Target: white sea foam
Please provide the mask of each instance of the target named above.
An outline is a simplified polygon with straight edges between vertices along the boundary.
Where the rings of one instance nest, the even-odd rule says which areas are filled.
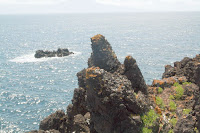
[[[53,60],[58,59],[63,59],[71,57],[74,57],[81,54],[81,52],[73,52],[75,53],[68,56],[62,57],[58,57],[44,58],[36,58],[34,57],[34,53],[23,55],[10,60],[8,61],[12,62],[19,63],[24,63],[39,62],[44,62]]]

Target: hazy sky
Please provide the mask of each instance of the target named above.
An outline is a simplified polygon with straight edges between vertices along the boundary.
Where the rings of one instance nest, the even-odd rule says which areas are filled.
[[[22,14],[29,13],[64,13],[79,12],[83,13],[92,12],[136,12],[157,11],[200,11],[200,0],[0,0],[0,14],[7,14],[24,13]]]

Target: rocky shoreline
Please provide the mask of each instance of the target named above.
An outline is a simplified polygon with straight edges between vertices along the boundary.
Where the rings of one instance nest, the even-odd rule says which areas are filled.
[[[123,64],[120,63],[111,46],[104,36],[99,34],[91,38],[92,51],[91,56],[88,60],[88,68],[77,73],[79,88],[74,89],[74,95],[72,100],[72,104],[68,105],[66,113],[63,111],[59,110],[42,120],[40,124],[39,130],[31,131],[31,133],[113,133],[199,133],[200,127],[200,55],[198,55],[193,59],[185,57],[182,61],[174,63],[174,67],[169,65],[165,66],[165,71],[161,80],[154,80],[152,85],[146,85],[145,81],[136,61],[133,57],[129,56],[126,57]]]
[[[74,53],[69,51],[68,49],[64,49],[58,48],[58,50],[56,51],[49,51],[37,50],[34,56],[36,58],[51,57],[62,57],[67,56],[71,54],[75,54]]]

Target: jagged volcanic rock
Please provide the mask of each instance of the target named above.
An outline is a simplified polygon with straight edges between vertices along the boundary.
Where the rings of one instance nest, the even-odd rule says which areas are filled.
[[[99,34],[91,38],[91,43],[92,41],[91,47],[92,45],[92,51],[93,51],[90,58],[88,60],[88,66],[90,67],[95,66],[105,70],[109,72],[113,72],[117,70],[117,68],[120,66],[120,62],[118,60],[116,55],[112,49],[111,45],[109,43],[105,38],[105,37]]]
[[[152,85],[147,87],[141,72],[134,58],[130,56],[127,56],[123,65],[119,62],[110,45],[103,35],[97,35],[91,38],[92,44],[92,54],[88,61],[88,68],[77,73],[79,87],[74,90],[74,95],[72,100],[72,104],[68,105],[66,114],[62,111],[58,111],[44,119],[40,124],[40,131],[32,131],[32,133],[45,133],[49,132],[62,133],[145,133],[150,132],[161,133],[182,133],[198,132],[200,128],[200,90],[198,86],[200,82],[199,75],[200,77],[200,69],[199,65],[200,59],[199,55],[193,59],[185,58],[180,62],[175,63],[174,67],[167,65],[165,68],[165,72],[163,75],[163,79],[159,80],[154,80]]]
[[[69,52],[69,50],[67,49],[60,49],[60,48],[56,51],[49,51],[37,50],[34,56],[35,56],[35,58],[50,57],[57,57],[55,56],[60,57],[67,56],[71,54],[73,54],[73,52]]]
[[[65,131],[66,123],[65,125],[65,120],[67,119],[64,112],[60,110],[57,111],[49,116],[45,118],[45,119],[40,122],[40,126],[39,128],[40,130],[44,130],[44,131],[53,129],[57,130],[61,132],[64,132]]]
[[[118,133],[122,132],[127,133],[135,133],[139,132],[142,125],[140,117],[140,113],[141,114],[148,110],[148,103],[145,99],[142,99],[142,102],[139,102],[134,94],[134,90],[132,88],[131,83],[126,76],[109,73],[104,70],[99,68],[91,67],[86,70],[86,80],[87,86],[87,102],[88,108],[91,114],[91,119],[94,123],[95,130],[99,133],[114,133],[114,132]]]
[[[192,58],[185,57],[182,61],[178,62],[178,61],[174,63],[174,67],[173,67],[169,65],[165,66],[165,73],[163,74],[163,78],[166,78],[174,76],[179,76],[177,77],[185,76],[188,80],[189,81],[195,83],[200,86],[200,55],[197,55],[196,57],[192,59]]]
[[[145,94],[147,94],[147,87],[142,74],[137,64],[135,59],[133,57],[129,56],[128,55],[125,59],[124,64],[125,70],[124,75],[126,75],[126,77],[130,80],[132,84],[132,88],[134,88],[135,92],[141,91],[142,92]]]

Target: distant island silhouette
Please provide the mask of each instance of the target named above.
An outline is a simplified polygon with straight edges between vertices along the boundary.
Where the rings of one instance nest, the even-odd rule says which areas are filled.
[[[75,54],[72,52],[70,52],[67,48],[63,49],[59,48],[58,49],[57,51],[49,51],[37,50],[34,56],[36,58],[51,57],[62,57],[67,56],[71,54]]]

